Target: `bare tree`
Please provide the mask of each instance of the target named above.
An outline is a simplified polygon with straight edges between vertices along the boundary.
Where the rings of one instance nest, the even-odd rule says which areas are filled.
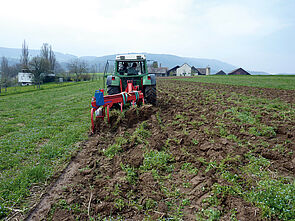
[[[40,56],[42,59],[46,61],[43,65],[44,65],[46,66],[42,67],[43,68],[43,72],[45,73],[49,73],[50,71],[49,53],[50,52],[49,45],[47,43],[43,43],[43,45],[42,45],[40,53],[41,53]]]
[[[54,52],[52,51],[52,47],[48,44],[47,43],[43,43],[43,44],[40,51],[40,56],[36,56],[32,58],[29,64],[30,69],[33,75],[34,84],[37,85],[37,88],[40,88],[41,82],[43,77],[47,77],[43,75],[45,75],[54,72],[56,64],[56,60]]]
[[[55,69],[56,62],[56,58],[54,53],[52,49],[52,46],[47,43],[43,43],[42,47],[41,48],[41,57],[48,61],[47,64],[48,62],[48,67],[46,68],[45,73],[53,73]]]
[[[55,55],[52,49],[52,47],[50,44],[49,51],[49,59],[48,57],[50,66],[50,71],[53,72],[55,71],[56,59]]]
[[[80,75],[81,77],[82,73],[86,73],[88,68],[87,67],[87,63],[84,61],[77,59],[73,60],[68,64],[69,71],[74,74],[75,74],[75,80],[78,81],[80,80]]]
[[[0,84],[1,82],[0,88],[3,87],[5,88],[5,93],[7,90],[9,79],[10,70],[9,69],[8,60],[7,58],[3,56],[1,60],[1,80]],[[1,88],[0,91],[1,93]]]
[[[40,88],[40,86],[42,78],[42,74],[46,72],[48,70],[49,62],[45,58],[40,56],[37,56],[32,58],[29,64],[30,66],[31,71],[33,74],[33,76],[34,84],[37,85],[37,88]]]
[[[41,53],[41,57],[42,57],[48,60],[49,58],[49,47],[48,43],[43,43],[43,45],[42,45],[40,53]]]
[[[25,40],[24,41],[22,47],[22,53],[20,61],[22,65],[22,69],[25,70],[27,70],[29,67],[29,54],[28,47]]]

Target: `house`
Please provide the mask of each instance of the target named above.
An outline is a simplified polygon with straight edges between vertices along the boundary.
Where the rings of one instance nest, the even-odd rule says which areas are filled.
[[[181,66],[176,65],[178,66],[176,66],[172,68],[167,71],[168,76],[176,76],[176,73],[177,69]]]
[[[148,67],[148,73],[151,74],[155,74],[157,78],[158,77],[163,77],[168,76],[168,68],[164,67],[160,67],[156,68],[152,67]]]
[[[197,68],[193,66],[192,67],[186,63],[176,69],[176,75],[179,76],[184,76],[201,75],[210,75],[210,67],[202,68]]]
[[[193,65],[192,69],[192,73],[196,75],[210,75],[210,67],[202,68],[195,68]]]
[[[252,75],[246,71],[242,68],[239,68],[234,70],[231,72],[227,74],[229,75]]]
[[[191,66],[186,63],[183,64],[183,65],[178,68],[177,68],[176,72],[176,76],[191,76],[192,70],[191,71]]]
[[[185,63],[181,66],[176,66],[168,70],[168,76],[184,76],[201,75],[210,75],[210,67],[202,68],[197,68],[186,63]]]
[[[222,70],[221,70],[214,75],[226,75],[226,73]]]
[[[18,73],[18,82],[21,83],[22,86],[27,85],[32,85],[33,81],[33,74],[31,73],[25,72],[27,73],[23,72],[19,72],[21,73]]]

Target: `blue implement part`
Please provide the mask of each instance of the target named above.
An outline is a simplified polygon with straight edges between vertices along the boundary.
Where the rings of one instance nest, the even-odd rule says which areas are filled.
[[[99,90],[96,90],[95,92],[96,104],[97,106],[101,106],[104,105],[104,99],[103,92]]]

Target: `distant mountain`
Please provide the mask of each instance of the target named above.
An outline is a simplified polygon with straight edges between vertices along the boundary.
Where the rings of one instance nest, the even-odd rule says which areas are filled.
[[[9,48],[0,47],[0,57],[4,56],[10,59],[11,60],[19,61],[20,59],[21,53],[21,49]],[[74,59],[78,57],[73,55],[68,54],[64,54],[59,52],[54,52],[56,56],[56,59],[60,62],[68,62],[72,59]],[[29,56],[32,57],[36,56],[40,54],[40,50],[35,50],[29,49]]]
[[[270,73],[259,71],[247,71],[252,75],[272,75]]]
[[[169,69],[174,67],[178,65],[181,65],[185,63],[189,64],[190,66],[194,66],[198,68],[204,68],[208,66],[211,68],[211,73],[214,73],[220,70],[225,70],[223,71],[229,72],[236,68],[236,67],[232,65],[218,60],[212,59],[197,58],[181,57],[173,55],[165,54],[161,54],[141,53],[146,55],[147,59],[151,61],[158,61],[159,65],[163,67],[168,67]],[[84,56],[79,58],[91,64],[98,64],[103,65],[105,64],[107,60],[113,60],[115,59],[115,55],[110,55],[101,57],[89,56]]]
[[[210,66],[211,70],[211,73],[215,73],[221,70],[228,72],[232,71],[232,70],[237,68],[235,66],[218,60],[212,59],[197,58],[183,57],[167,54],[160,54],[142,53],[146,55],[148,60],[158,61],[159,65],[163,67],[168,67],[169,69],[177,65],[181,65],[185,63],[198,68],[202,68]],[[83,56],[79,58],[85,61],[91,66],[95,65],[98,70],[102,72],[107,60],[115,60],[115,53],[114,55],[110,55],[98,57],[94,56]],[[8,48],[0,47],[0,57],[4,56],[8,58],[10,63],[18,63],[21,55],[21,49]],[[59,52],[55,52],[56,58],[63,68],[67,70],[67,63],[76,58],[78,58],[77,56],[69,54],[64,54]],[[38,50],[29,50],[29,55],[32,57],[37,55],[41,52]]]
[[[278,74],[273,74],[276,75],[295,75],[295,73],[276,73]]]

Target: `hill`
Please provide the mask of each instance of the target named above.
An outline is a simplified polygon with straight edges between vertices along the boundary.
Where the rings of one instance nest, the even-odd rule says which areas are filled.
[[[21,54],[21,49],[11,48],[0,47],[0,57],[4,56],[8,58],[11,62],[12,61],[18,62],[20,58]],[[56,56],[56,59],[60,62],[68,62],[72,59],[77,58],[77,56],[72,55],[68,54],[64,54],[59,52],[54,52]],[[29,49],[29,56],[33,57],[40,54],[40,50]]]
[[[150,61],[151,60],[157,61],[164,67],[172,68],[177,65],[181,65],[187,63],[192,66],[199,67],[204,67],[211,66],[211,73],[214,73],[222,69],[227,72],[228,72],[236,68],[235,66],[215,59],[194,58],[188,57],[182,57],[174,55],[166,54],[160,54],[144,53]],[[66,69],[66,64],[70,62],[72,59],[79,58],[87,62],[90,66],[95,65],[102,71],[105,64],[107,60],[115,60],[115,54],[111,55],[97,57],[95,56],[85,56],[79,57],[74,55],[61,53],[59,52],[55,52],[56,58],[59,63],[61,63],[62,67]],[[7,57],[10,63],[13,64],[18,62],[20,58],[21,54],[21,49],[0,47],[0,57],[4,56]],[[40,50],[29,49],[29,55],[33,57],[39,54]]]
[[[277,75],[295,75],[295,73],[276,73],[278,74],[274,74]]]
[[[261,71],[250,71],[248,72],[252,75],[271,75],[269,73]]]
[[[186,57],[182,57],[174,55],[166,54],[162,54],[142,53],[146,55],[148,60],[153,61],[158,61],[159,65],[161,64],[164,68],[165,67],[171,68],[176,66],[177,65],[181,65],[185,63],[187,63],[192,66],[199,67],[205,67],[210,66],[211,68],[211,72],[213,73],[218,71],[222,69],[228,72],[236,68],[235,66],[215,59],[194,58]],[[88,62],[89,63],[103,64],[104,65],[107,60],[113,60],[115,59],[115,55],[107,55],[109,56],[97,57],[93,56],[89,56],[79,57],[82,59]]]

